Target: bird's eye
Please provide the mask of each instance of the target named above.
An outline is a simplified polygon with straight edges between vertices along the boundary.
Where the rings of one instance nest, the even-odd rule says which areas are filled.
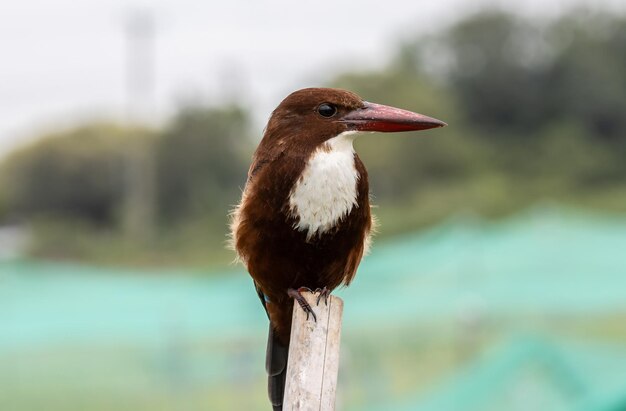
[[[317,111],[320,115],[324,117],[329,118],[333,116],[337,113],[337,108],[335,105],[328,103],[323,103],[318,106]]]

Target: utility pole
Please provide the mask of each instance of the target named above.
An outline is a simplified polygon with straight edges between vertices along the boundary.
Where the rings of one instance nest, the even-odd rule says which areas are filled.
[[[131,122],[150,123],[153,119],[155,108],[155,24],[154,15],[151,11],[143,9],[134,11],[128,14],[125,27],[126,41],[126,85],[128,104],[128,117]]]
[[[154,124],[155,109],[155,26],[153,13],[147,10],[138,10],[129,14],[125,24],[126,59],[127,122],[134,134],[127,151],[125,186],[125,201],[123,213],[123,223],[126,233],[134,240],[145,241],[150,239],[154,231],[156,194],[155,167],[155,155],[153,143],[146,135],[148,125]]]

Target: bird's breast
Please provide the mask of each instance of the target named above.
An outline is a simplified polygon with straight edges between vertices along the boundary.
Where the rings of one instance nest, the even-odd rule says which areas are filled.
[[[307,233],[307,241],[330,230],[349,214],[353,208],[358,206],[357,186],[359,174],[355,166],[355,155],[352,144],[353,136],[349,133],[344,133],[327,141],[310,156],[304,169],[291,190],[288,199],[289,211],[296,221],[294,228]]]

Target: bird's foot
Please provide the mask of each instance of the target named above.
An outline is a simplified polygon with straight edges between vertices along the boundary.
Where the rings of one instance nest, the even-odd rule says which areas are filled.
[[[316,322],[316,316],[311,306],[302,295],[301,293],[305,291],[313,292],[307,287],[301,287],[297,289],[288,288],[287,294],[297,302],[307,315],[306,319],[308,320],[310,315],[312,315],[314,321]]]
[[[331,292],[332,291],[325,286],[322,288],[317,288],[314,293],[319,293],[319,294],[317,298],[316,305],[320,306],[319,305],[321,299],[324,298],[324,302],[327,307],[328,303],[328,299],[330,295]]]

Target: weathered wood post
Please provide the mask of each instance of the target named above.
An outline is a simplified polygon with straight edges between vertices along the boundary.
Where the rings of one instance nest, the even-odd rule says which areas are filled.
[[[312,318],[306,319],[306,313],[296,303],[294,306],[284,402],[283,411],[334,411],[337,378],[339,363],[339,356],[343,302],[340,298],[331,295],[328,299],[328,305],[324,304],[323,298],[318,307],[316,303],[317,295],[306,291],[303,295],[315,311],[317,318],[316,323]]]

